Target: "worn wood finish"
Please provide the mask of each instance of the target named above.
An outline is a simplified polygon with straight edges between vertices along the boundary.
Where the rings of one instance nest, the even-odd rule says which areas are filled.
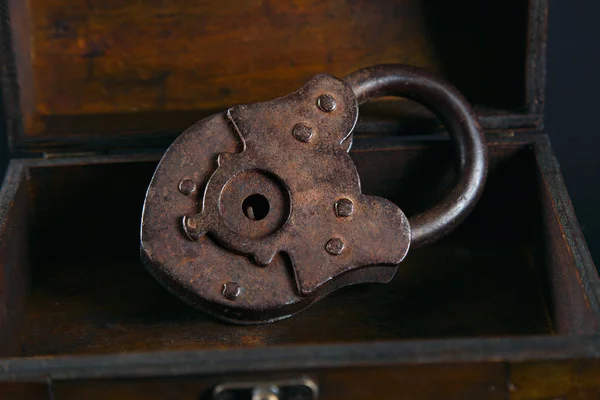
[[[8,383],[0,384],[0,397],[4,400],[21,400],[25,399],[32,400],[51,400],[51,390],[47,382],[42,383],[38,382],[34,383],[28,382],[14,382]]]
[[[451,238],[431,248],[414,251],[403,264],[394,283],[386,285],[368,285],[349,288],[290,319],[275,324],[232,328],[186,306],[160,286],[142,267],[137,254],[139,214],[146,184],[155,168],[155,162],[33,167],[29,172],[38,231],[34,242],[38,256],[26,320],[21,339],[21,351],[23,356],[244,347],[379,340],[549,334],[554,332],[543,293],[544,281],[539,279],[533,256],[535,251],[533,237],[539,232],[540,224],[530,231],[520,230],[521,220],[538,211],[534,202],[510,197],[508,188],[517,189],[527,198],[535,199],[535,168],[533,152],[521,146],[492,146],[490,183],[474,217]],[[444,144],[424,147],[356,151],[353,156],[363,180],[363,189],[366,193],[384,196],[398,203],[411,214],[434,202],[449,183],[450,151]],[[68,235],[80,230],[82,214],[90,228],[85,235]],[[70,240],[55,234],[55,227],[59,224]],[[96,182],[112,182],[108,187],[97,187]],[[68,199],[58,193],[74,193]]]
[[[334,370],[296,371],[279,372],[268,378],[309,376],[319,383],[320,399],[375,399],[424,398],[465,399],[506,399],[508,391],[504,382],[506,368],[502,363],[462,365],[458,364],[412,367],[408,366],[387,368],[347,368]],[[52,391],[56,398],[69,400],[82,398],[93,400],[120,398],[157,400],[166,398],[167,393],[178,399],[209,399],[212,388],[223,381],[245,381],[255,379],[261,379],[261,375],[241,375],[179,378],[159,380],[135,380],[119,381],[115,380],[97,381],[89,380],[57,382],[53,385]]]
[[[259,374],[266,380],[288,370],[291,376],[308,374],[319,379],[325,399],[349,393],[371,399],[373,393],[397,399],[398,394],[451,398],[580,398],[597,393],[600,347],[596,334],[600,313],[598,309],[599,281],[575,220],[546,138],[540,135],[490,135],[491,164],[489,185],[478,207],[461,228],[436,247],[413,252],[391,285],[350,287],[289,320],[270,325],[231,329],[181,304],[148,276],[140,265],[136,249],[139,209],[146,185],[159,155],[67,158],[13,161],[3,191],[3,204],[14,202],[18,185],[27,188],[20,203],[30,204],[29,219],[9,208],[4,218],[25,222],[14,226],[31,231],[3,238],[8,249],[30,242],[32,281],[20,335],[4,333],[20,343],[12,359],[0,359],[0,384],[0,394],[33,398],[88,398],[99,397],[163,398],[168,395],[199,396],[221,381]],[[389,138],[357,140],[353,155],[363,179],[365,192],[390,197],[410,214],[421,210],[439,197],[452,180],[450,152],[445,142],[429,141],[414,143]],[[18,258],[18,267],[26,268],[26,261]],[[560,228],[561,235],[545,234]],[[406,392],[397,392],[399,381]],[[74,193],[66,198],[58,193]]]
[[[573,399],[596,399],[600,397],[600,359],[590,357],[589,359],[579,360],[571,360],[551,363],[535,362],[524,362],[511,367],[511,383],[512,392],[511,399],[520,400],[542,400],[550,398]]]
[[[253,2],[238,0],[191,2],[184,0],[146,0],[134,2],[83,0],[6,0],[10,24],[4,27],[9,46],[5,48],[5,72],[9,125],[15,149],[44,148],[61,137],[65,146],[85,147],[95,140],[98,147],[109,137],[113,144],[127,145],[133,135],[152,136],[162,145],[200,117],[233,104],[260,101],[283,95],[299,87],[312,75],[322,72],[342,76],[358,68],[378,63],[408,63],[429,68],[445,76],[458,86],[472,102],[493,109],[491,123],[504,127],[516,124],[515,117],[525,118],[528,126],[535,126],[541,109],[529,104],[538,104],[543,92],[539,92],[540,59],[543,55],[546,0],[535,0],[535,14],[530,14],[528,0],[494,0],[479,4],[466,0],[450,3],[444,0],[402,0],[352,1],[340,0],[283,2],[271,0]]]
[[[498,361],[465,363],[407,364],[381,367],[325,368],[280,370],[268,374],[260,373],[230,373],[219,375],[206,374],[174,377],[113,379],[59,379],[28,383],[0,382],[0,394],[4,400],[21,399],[125,399],[155,400],[164,399],[209,399],[214,386],[224,382],[269,381],[275,379],[309,377],[318,383],[321,399],[396,399],[400,398],[457,399],[509,399],[513,400],[582,399],[596,399],[600,393],[599,379],[600,363],[596,358],[577,361],[550,360],[530,362],[514,362]]]
[[[4,187],[28,183],[31,204],[30,221],[21,225],[24,229],[35,222],[35,228],[24,239],[14,235],[4,243],[11,247],[31,241],[33,272],[31,290],[20,338],[19,356],[116,353],[173,350],[224,349],[322,343],[369,342],[383,340],[570,334],[596,333],[598,321],[597,276],[592,276],[593,266],[583,250],[575,248],[561,236],[537,240],[549,226],[543,222],[556,220],[562,184],[554,181],[553,159],[543,158],[545,142],[537,137],[509,138],[490,143],[492,159],[489,185],[474,214],[453,236],[431,248],[413,252],[401,267],[397,279],[390,285],[368,285],[349,288],[289,320],[275,324],[231,329],[189,308],[171,296],[144,271],[137,256],[137,231],[141,200],[158,156],[93,158],[17,161],[12,168],[25,166],[29,179],[10,182]],[[373,139],[358,142],[353,155],[363,179],[365,193],[383,195],[398,203],[410,215],[436,201],[451,181],[450,152],[444,141],[413,145]],[[581,235],[564,216],[559,225],[572,236]],[[563,214],[569,215],[569,205],[561,204]],[[587,275],[586,284],[573,277]],[[558,189],[547,191],[540,182]],[[561,313],[553,313],[559,304]],[[73,193],[67,198],[58,194]]]
[[[82,261],[65,265],[50,264],[34,285],[21,337],[21,356],[77,354],[103,354],[127,352],[253,347],[280,345],[330,344],[343,342],[435,338],[453,338],[545,334],[553,333],[551,321],[545,310],[540,285],[527,262],[531,259],[526,250],[513,243],[506,245],[502,255],[490,263],[490,254],[499,253],[499,246],[473,242],[479,248],[475,250],[463,241],[437,246],[435,255],[423,251],[414,254],[392,284],[381,286],[370,285],[344,290],[293,318],[273,325],[247,326],[234,329],[186,306],[156,283],[137,262],[104,262]],[[482,264],[493,271],[487,274],[480,274]]]
[[[583,310],[588,309],[595,300],[586,298],[585,293],[572,290],[573,285],[595,285],[593,276],[589,277],[584,271],[580,272],[575,267],[576,262],[571,249],[572,244],[565,238],[569,234],[565,227],[564,215],[565,210],[572,207],[569,198],[556,192],[556,187],[552,181],[543,178],[543,176],[560,178],[560,173],[557,165],[543,165],[539,166],[544,170],[544,175],[540,176],[539,185],[542,212],[539,220],[542,225],[540,238],[547,246],[539,247],[537,256],[541,263],[552,266],[541,273],[547,276],[547,281],[551,287],[551,291],[554,295],[550,305],[551,312],[559,330],[571,334],[578,334],[598,330],[598,321],[582,313],[575,316],[571,314],[573,309]],[[565,325],[565,318],[569,321]]]
[[[487,399],[540,400],[556,398],[565,399],[595,399],[600,395],[600,363],[596,360],[568,361],[511,363],[497,362],[460,364],[421,365],[368,368],[343,368],[330,370],[326,369],[292,371],[270,375],[268,378],[309,376],[319,383],[321,398],[326,399],[458,399]],[[193,399],[209,394],[214,386],[225,381],[245,381],[251,379],[261,379],[261,375],[220,376],[179,378],[158,380],[88,380],[56,382],[53,386],[53,393],[57,398],[72,399],[84,398],[89,399],[125,398],[134,399],[166,399],[173,395],[179,399]]]
[[[227,374],[219,376],[204,375],[174,378],[150,379],[107,379],[57,380],[51,384],[0,384],[0,394],[4,395],[3,399],[22,399],[26,393],[28,399],[48,399],[51,395],[58,399],[106,399],[119,398],[152,400],[169,399],[209,399],[212,389],[220,383],[235,381],[267,380],[283,378],[309,377],[319,383],[321,399],[412,399],[417,398],[440,399],[490,399],[535,400],[558,399],[572,400],[596,399],[600,394],[599,378],[600,365],[599,361],[590,359],[580,361],[504,362],[409,365],[382,367],[371,367],[280,371],[270,374]]]
[[[30,201],[24,168],[16,164],[6,178],[7,184],[3,186],[0,192],[0,259],[2,263],[0,270],[0,356],[12,355],[17,353],[18,342],[17,337],[20,330],[24,314],[27,289],[29,285],[29,223]]]

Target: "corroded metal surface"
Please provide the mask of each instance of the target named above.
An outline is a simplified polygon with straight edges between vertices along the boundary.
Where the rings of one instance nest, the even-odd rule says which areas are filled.
[[[256,323],[274,321],[291,315],[339,287],[362,282],[389,282],[412,243],[409,221],[398,207],[386,199],[361,194],[359,176],[347,151],[351,143],[351,135],[358,116],[357,85],[350,80],[352,86],[328,75],[318,75],[297,91],[285,97],[268,102],[235,107],[201,121],[182,134],[167,151],[156,171],[147,193],[142,222],[142,256],[149,270],[176,295],[207,312],[227,321],[239,323]],[[447,113],[443,115],[474,121],[472,125],[451,125],[455,130],[453,137],[480,147],[483,141],[474,141],[473,134],[481,135],[467,106],[460,104],[466,112],[462,115]],[[430,94],[422,87],[424,103],[438,92],[435,86]],[[485,150],[476,162],[485,170]],[[465,214],[469,212],[476,198],[465,202]],[[462,98],[454,97],[448,101],[462,102]],[[438,102],[443,110],[445,98]],[[466,161],[473,153],[465,152]],[[482,179],[472,184],[482,185]]]
[[[397,265],[407,253],[410,242],[410,231],[407,219],[398,207],[386,199],[362,195],[357,171],[347,151],[348,138],[356,122],[358,107],[353,91],[343,82],[327,75],[319,75],[294,94],[270,102],[233,107],[226,112],[202,121],[183,134],[166,153],[156,172],[147,194],[142,226],[143,255],[154,274],[181,297],[226,320],[249,323],[272,320],[287,316],[340,286],[361,281],[386,282],[394,275]]]
[[[221,153],[218,158],[218,167],[210,178],[205,189],[201,212],[184,216],[183,227],[190,239],[197,240],[207,232],[229,250],[252,256],[258,265],[269,265],[277,253],[284,252],[290,259],[298,292],[304,296],[312,295],[318,288],[339,275],[365,265],[399,263],[408,251],[410,236],[407,219],[397,206],[385,199],[363,195],[360,190],[359,177],[353,162],[341,144],[351,132],[357,119],[358,109],[353,93],[343,82],[326,75],[320,75],[311,80],[298,92],[270,102],[233,107],[226,112],[226,118],[244,146],[240,153]],[[351,198],[357,209],[350,219],[338,220],[335,208],[340,199]],[[297,124],[311,127],[315,136],[308,142],[297,140],[293,133]],[[337,243],[337,250],[330,251],[331,243]],[[252,203],[245,209],[244,202]]]
[[[385,96],[400,96],[420,102],[434,112],[447,129],[455,149],[458,171],[458,178],[454,186],[440,202],[425,212],[410,219],[413,246],[430,243],[446,235],[456,228],[474,208],[483,191],[488,169],[487,150],[479,123],[467,101],[453,85],[418,68],[404,65],[379,65],[359,70],[346,77],[345,81],[351,86],[360,104],[364,103],[374,98]]]

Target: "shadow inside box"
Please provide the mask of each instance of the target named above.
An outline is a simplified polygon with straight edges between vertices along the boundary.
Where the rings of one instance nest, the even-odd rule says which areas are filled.
[[[184,304],[153,279],[139,261],[139,219],[145,190],[156,162],[143,162],[31,168],[31,184],[37,225],[32,243],[36,256],[33,261],[31,289],[20,339],[21,356],[130,352],[188,349],[212,349],[295,344],[356,342],[381,340],[478,337],[553,334],[553,325],[548,309],[542,267],[535,256],[537,224],[535,171],[532,150],[515,148],[510,151],[502,148],[491,151],[492,163],[486,191],[475,211],[457,231],[447,238],[429,247],[411,250],[392,282],[386,285],[364,284],[342,289],[289,319],[267,325],[235,326],[220,322]],[[443,192],[450,159],[445,144],[438,149],[426,147],[380,151],[356,151],[353,155],[361,176],[365,193],[381,195],[412,211],[431,203]],[[77,235],[82,216],[94,230]],[[100,187],[97,182],[111,182]],[[429,190],[418,189],[429,184]],[[66,197],[62,193],[78,193]]]
[[[22,355],[40,355],[70,353],[102,353],[172,349],[243,347],[309,343],[327,343],[374,340],[511,335],[548,334],[552,331],[530,255],[516,243],[499,251],[498,244],[457,241],[451,240],[428,249],[416,250],[400,267],[395,279],[387,285],[366,284],[345,288],[324,299],[292,318],[271,324],[254,326],[233,326],[218,321],[186,305],[157,283],[137,260],[54,264],[45,266],[50,272],[33,286],[21,343]]]

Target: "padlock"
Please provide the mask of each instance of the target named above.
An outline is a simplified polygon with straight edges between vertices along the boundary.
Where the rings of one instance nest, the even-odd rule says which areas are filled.
[[[481,195],[487,175],[487,152],[480,126],[467,101],[451,84],[418,68],[402,65],[380,65],[357,71],[341,80],[326,74],[317,75],[298,90],[284,97],[261,103],[235,106],[198,122],[181,134],[169,148],[158,165],[147,192],[141,221],[141,256],[148,270],[169,290],[188,303],[224,321],[242,324],[266,323],[289,317],[341,287],[366,282],[387,283],[392,279],[411,246],[427,244],[447,235],[470,213]],[[459,168],[456,182],[441,201],[422,214],[407,218],[397,205],[383,198],[362,194],[358,173],[349,153],[360,104],[380,96],[401,96],[421,103],[434,112],[447,129],[454,146]]]

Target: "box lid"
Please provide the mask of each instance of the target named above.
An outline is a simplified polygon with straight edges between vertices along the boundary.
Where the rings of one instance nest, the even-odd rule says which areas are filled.
[[[165,146],[186,127],[205,116],[232,105],[271,99],[292,92],[317,73],[327,72],[340,77],[362,67],[380,63],[407,63],[431,69],[450,80],[475,104],[483,124],[488,129],[541,128],[543,121],[547,0],[310,0],[282,1],[212,0],[200,1],[178,0],[8,0],[2,11],[4,112],[12,152],[67,149]],[[415,130],[421,132],[437,125],[428,113],[406,101],[383,101],[363,109],[358,131],[390,134]]]

